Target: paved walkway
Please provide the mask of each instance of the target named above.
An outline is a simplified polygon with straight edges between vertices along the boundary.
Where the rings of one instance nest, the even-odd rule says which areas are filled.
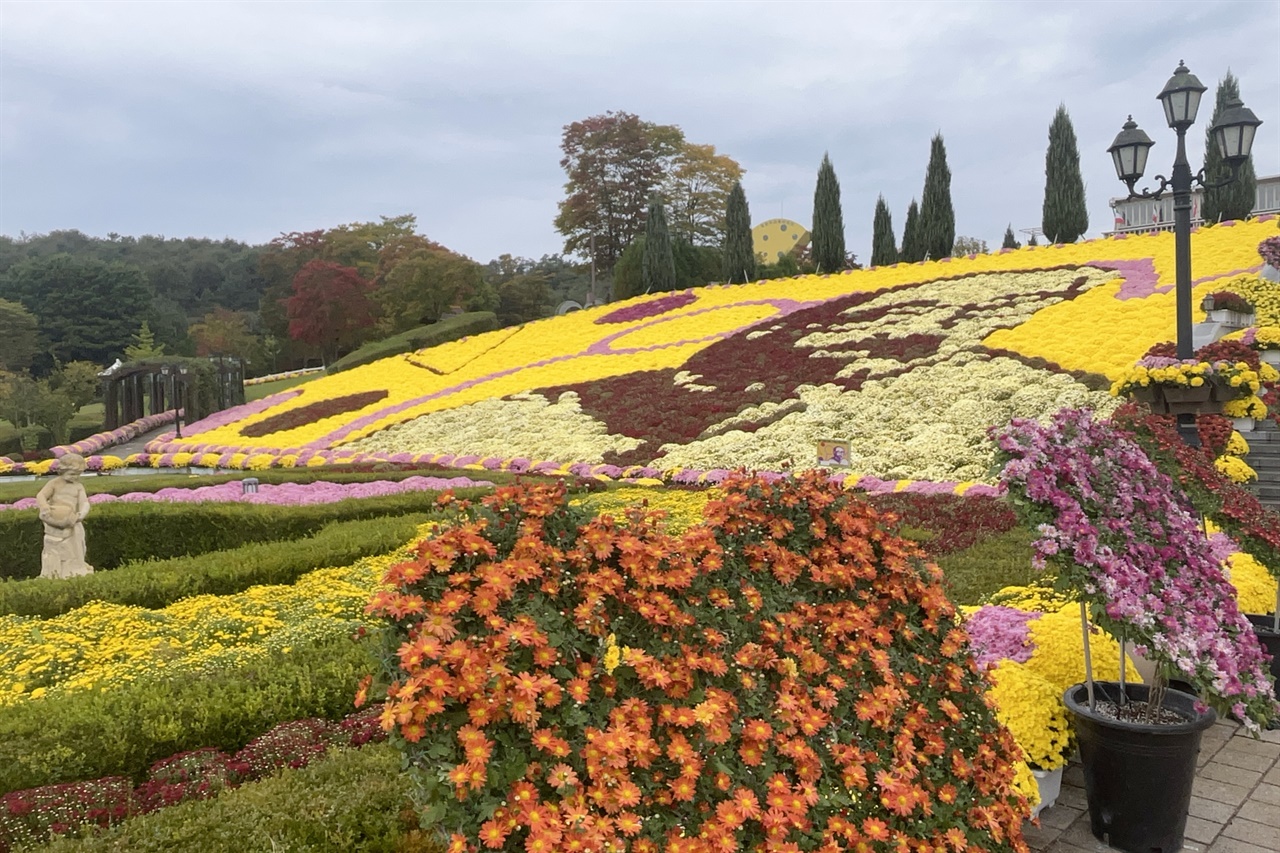
[[[1248,735],[1238,723],[1220,720],[1204,733],[1185,835],[1185,853],[1280,853],[1280,731],[1265,731],[1259,741]],[[1041,812],[1041,827],[1027,826],[1025,834],[1031,849],[1045,853],[1105,853],[1114,849],[1092,837],[1081,767],[1073,762],[1064,773],[1062,791],[1055,805]]]
[[[163,434],[174,432],[174,425],[170,424],[139,436],[128,442],[103,449],[100,453],[106,455],[116,456],[122,459],[136,453],[144,452],[146,444]]]

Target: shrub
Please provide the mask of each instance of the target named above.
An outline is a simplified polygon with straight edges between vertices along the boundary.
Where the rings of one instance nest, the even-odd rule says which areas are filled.
[[[385,339],[368,343],[351,353],[333,362],[327,369],[327,374],[331,375],[389,357],[450,342],[467,336],[480,334],[498,328],[496,315],[491,312],[472,312],[443,319],[437,323],[412,329]]]
[[[437,496],[431,492],[412,492],[296,507],[237,504],[148,502],[144,504],[114,503],[95,506],[85,521],[88,561],[97,570],[111,570],[128,563],[152,559],[162,560],[226,550],[250,543],[292,540],[315,534],[324,525],[335,521],[365,519],[427,511]],[[0,511],[0,542],[5,543],[5,554],[0,566],[0,578],[33,578],[39,575],[43,533],[35,509]]]
[[[56,839],[47,851],[129,851],[133,853],[168,853],[175,850],[196,850],[205,853],[282,850],[345,853],[349,851],[441,853],[438,848],[414,841],[413,821],[405,822],[410,783],[399,771],[399,756],[393,748],[377,745],[363,750],[336,750],[303,770],[287,770],[259,782],[247,784],[209,800],[184,803],[127,821],[118,827],[87,839]]]
[[[157,678],[143,683],[118,685],[105,692],[86,692],[30,700],[0,711],[0,793],[117,774],[140,781],[153,762],[176,753],[207,747],[234,751],[279,723],[306,717],[340,718],[352,710],[351,700],[361,675],[372,666],[367,645],[342,638],[322,641],[284,653],[267,653],[259,663],[197,679],[187,677]]]
[[[565,502],[561,487],[501,488],[420,546],[415,560],[393,566],[372,608],[391,619],[385,674],[391,681],[382,722],[406,755],[424,818],[457,852],[485,847],[550,851],[611,845],[633,851],[739,849],[822,849],[844,845],[1023,850],[1020,828],[1026,803],[1011,790],[1017,746],[996,723],[939,571],[910,543],[887,532],[875,510],[814,471],[789,481],[729,477],[722,498],[708,503],[703,522],[674,537],[640,509],[625,518],[588,518]]]
[[[64,579],[37,578],[0,584],[0,613],[50,618],[96,600],[157,609],[189,596],[203,594],[223,595],[238,592],[259,584],[288,584],[315,568],[348,565],[363,557],[390,552],[412,539],[418,526],[430,517],[424,513],[415,515],[336,522],[327,525],[312,536],[290,541],[248,544],[239,548],[193,556],[124,565],[117,570]]]

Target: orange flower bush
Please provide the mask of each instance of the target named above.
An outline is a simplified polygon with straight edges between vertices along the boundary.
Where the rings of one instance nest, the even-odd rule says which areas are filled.
[[[452,851],[688,851],[1026,851],[1020,828],[1027,804],[1012,789],[1016,748],[994,717],[940,574],[914,545],[887,532],[875,510],[814,472],[792,480],[731,476],[705,510],[703,522],[673,536],[658,511],[591,517],[555,486],[503,487],[477,505],[454,503],[456,516],[420,545],[413,560],[393,566],[369,610],[388,619],[383,725],[402,748],[417,784],[424,823],[437,829]]]

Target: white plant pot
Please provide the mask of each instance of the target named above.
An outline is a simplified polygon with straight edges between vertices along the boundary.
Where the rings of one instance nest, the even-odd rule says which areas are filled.
[[[1239,432],[1249,432],[1253,431],[1256,425],[1255,419],[1251,417],[1240,417],[1232,419],[1234,429]]]
[[[1207,310],[1207,321],[1234,328],[1244,328],[1253,325],[1255,315],[1222,309]]]
[[[1033,809],[1032,818],[1036,818],[1045,809],[1053,805],[1060,794],[1063,774],[1063,767],[1048,771],[1032,768],[1032,773],[1036,780],[1040,797],[1040,803]]]
[[[1259,357],[1262,362],[1276,366],[1280,366],[1280,349],[1259,350]]]

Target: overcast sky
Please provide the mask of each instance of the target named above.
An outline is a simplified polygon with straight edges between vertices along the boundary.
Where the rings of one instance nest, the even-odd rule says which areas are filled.
[[[1156,142],[1148,174],[1168,171],[1176,145],[1155,97],[1181,58],[1210,89],[1188,143],[1194,169],[1199,169],[1215,86],[1229,68],[1240,80],[1243,99],[1263,121],[1253,155],[1259,176],[1280,173],[1280,4],[1274,0],[1159,2],[663,2],[430,3],[426,2],[75,2],[0,0],[0,233],[13,236],[74,228],[92,234],[228,237],[258,243],[284,233],[414,212],[421,232],[484,263],[502,253],[535,257],[564,250],[552,223],[565,184],[558,147],[565,124],[614,109],[682,128],[691,142],[712,144],[741,163],[754,222],[783,215],[809,226],[817,166],[828,151],[840,180],[848,247],[867,260],[876,195],[885,194],[900,240],[907,204],[921,194],[931,135],[941,130],[947,149],[958,232],[998,245],[1007,222],[1017,230],[1040,225],[1047,129],[1058,103],[1066,103],[1079,141],[1093,237],[1113,221],[1107,201],[1121,190],[1106,150],[1129,112]]]

